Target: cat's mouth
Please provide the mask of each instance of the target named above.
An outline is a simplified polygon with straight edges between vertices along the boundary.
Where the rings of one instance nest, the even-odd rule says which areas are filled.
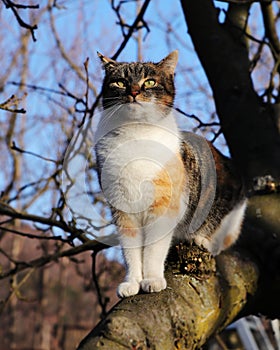
[[[137,96],[133,97],[134,96],[128,96],[128,98],[126,102],[126,103],[133,104],[137,104],[142,106],[142,103],[145,102],[141,100],[140,102],[137,98]]]

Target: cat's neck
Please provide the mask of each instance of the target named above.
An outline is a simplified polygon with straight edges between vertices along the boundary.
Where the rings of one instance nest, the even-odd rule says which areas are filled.
[[[175,142],[179,144],[179,139],[180,137],[175,115],[171,109],[164,114],[156,104],[148,103],[143,104],[127,104],[103,110],[98,126],[98,131],[97,138],[99,139],[112,132],[121,132],[123,135],[125,130],[128,137],[133,137],[142,138],[148,136],[158,139],[165,135],[170,134],[169,140],[175,139],[170,142]],[[160,141],[163,142],[164,138]]]

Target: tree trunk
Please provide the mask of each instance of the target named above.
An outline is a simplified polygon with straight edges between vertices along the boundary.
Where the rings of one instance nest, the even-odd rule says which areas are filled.
[[[250,64],[245,36],[247,17],[249,9],[248,5],[230,4],[225,23],[221,25],[218,20],[219,13],[211,0],[180,0],[188,28],[188,32],[191,37],[197,54],[205,71],[212,89],[217,111],[225,138],[229,147],[232,157],[249,186],[251,186],[253,178],[259,176],[270,175],[280,180],[280,131],[277,125],[278,115],[278,106],[263,102],[254,89],[250,73]]]

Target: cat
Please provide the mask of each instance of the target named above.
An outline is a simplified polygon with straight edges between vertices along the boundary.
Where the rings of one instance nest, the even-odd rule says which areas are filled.
[[[117,293],[120,298],[136,295],[140,290],[148,293],[162,291],[167,285],[164,276],[164,264],[170,247],[174,240],[193,240],[215,255],[232,245],[238,239],[246,207],[246,199],[241,179],[233,167],[231,161],[220,153],[210,142],[206,141],[208,152],[199,151],[178,128],[173,107],[175,95],[174,75],[178,59],[178,51],[173,51],[158,63],[146,62],[117,62],[99,53],[98,54],[105,72],[102,90],[102,98],[103,112],[97,127],[95,148],[100,185],[111,208],[113,220],[117,227],[126,267],[126,279],[118,287]],[[216,188],[209,186],[204,197],[200,199],[202,184],[202,167],[208,163],[210,158],[214,161]],[[198,225],[193,225],[192,218],[198,207],[202,208],[209,199],[209,193],[213,194],[213,200],[204,221]],[[204,169],[204,177],[209,176]]]

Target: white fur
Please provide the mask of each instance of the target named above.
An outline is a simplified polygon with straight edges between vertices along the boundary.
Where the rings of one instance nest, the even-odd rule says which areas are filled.
[[[170,217],[162,215],[161,217],[152,217],[148,210],[154,199],[154,191],[152,181],[168,161],[177,157],[180,151],[180,138],[175,118],[172,112],[164,117],[154,104],[136,105],[123,106],[115,111],[105,111],[99,123],[97,131],[97,143],[102,138],[102,147],[98,148],[99,155],[103,160],[101,176],[101,185],[107,199],[112,206],[127,213],[133,222],[137,233],[135,237],[129,237],[122,234],[120,238],[127,267],[127,273],[125,282],[121,283],[118,289],[118,296],[125,297],[137,294],[140,288],[147,292],[157,292],[166,288],[166,282],[164,278],[164,261],[171,243],[173,231],[183,215],[185,209],[184,202],[184,193],[182,193],[181,204],[181,209],[178,217]],[[112,136],[111,131],[117,131]]]
[[[156,113],[155,108],[145,104],[145,107],[135,105],[133,120],[141,120],[139,115],[143,115],[141,121],[135,122],[130,121],[128,112],[131,112],[131,106],[119,110],[114,114],[108,115],[108,111],[103,117],[98,125],[97,134],[103,136],[103,145],[98,154],[104,158],[104,163],[102,164],[101,181],[102,188],[105,195],[110,204],[117,209],[133,214],[143,213],[153,203],[154,197],[154,191],[152,181],[168,161],[173,158],[179,153],[180,147],[179,134],[175,119],[172,113],[157,120],[156,123],[151,121],[157,119],[149,113]],[[108,132],[117,130],[118,135],[110,135]],[[114,125],[115,128],[107,129],[108,125]]]

